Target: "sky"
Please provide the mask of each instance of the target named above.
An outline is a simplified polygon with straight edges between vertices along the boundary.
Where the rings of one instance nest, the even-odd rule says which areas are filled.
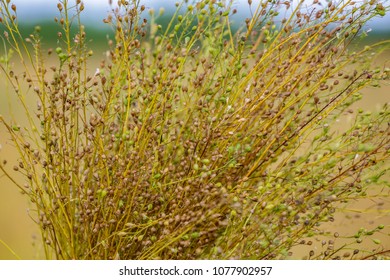
[[[36,22],[46,18],[50,19],[59,13],[56,7],[58,0],[11,0],[11,2],[16,4],[19,17],[19,20],[24,19],[27,21],[31,21]],[[82,0],[85,4],[85,11],[83,15],[85,20],[101,24],[103,18],[106,16],[110,9],[108,4],[108,0]],[[369,28],[380,31],[388,31],[390,34],[390,12],[383,18],[380,17],[374,20],[369,24]],[[140,0],[148,8],[155,8],[157,9],[162,6],[168,9],[170,7],[174,8],[174,3],[182,0]],[[243,13],[249,13],[249,8],[246,0],[235,0],[236,8]],[[253,5],[261,0],[253,0]],[[112,0],[115,4],[117,0]],[[313,1],[307,0],[311,3]],[[324,2],[327,0],[320,0]]]

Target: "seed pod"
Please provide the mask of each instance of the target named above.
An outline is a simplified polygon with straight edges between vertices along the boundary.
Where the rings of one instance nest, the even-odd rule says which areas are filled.
[[[381,244],[381,240],[377,239],[372,239],[372,241],[376,244]]]
[[[343,257],[346,258],[350,257],[351,253],[350,255],[350,252],[345,252],[347,253],[344,253]]]

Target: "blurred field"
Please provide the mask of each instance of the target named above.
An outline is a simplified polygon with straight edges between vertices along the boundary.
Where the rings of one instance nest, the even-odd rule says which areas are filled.
[[[45,258],[40,245],[40,234],[38,228],[29,216],[29,209],[34,208],[30,204],[26,197],[21,195],[17,188],[4,176],[0,174],[0,240],[4,242],[10,248],[6,248],[0,241],[0,259],[40,259]],[[335,222],[331,225],[327,225],[324,231],[338,232],[342,236],[353,235],[361,227],[373,228],[380,224],[390,225],[390,199],[384,200],[370,198],[364,201],[360,201],[353,204],[349,204],[346,210],[337,214]],[[380,88],[373,88],[365,90],[364,98],[357,104],[353,107],[374,111],[379,109],[381,105],[386,102],[390,102],[390,85],[386,85]],[[0,114],[8,119],[10,115],[9,105],[12,105],[11,110],[14,114],[15,118],[23,122],[23,113],[18,106],[10,91],[10,101],[3,97],[8,91],[3,72],[0,75],[0,91],[1,95],[0,108]],[[8,139],[3,128],[0,128],[0,142],[2,149],[0,155],[0,160],[6,159],[9,163],[8,167],[10,170],[17,160],[17,156]],[[321,248],[317,245],[309,247],[303,245],[294,249],[294,254],[291,258],[301,258],[309,253],[307,252],[313,249],[318,252]],[[390,228],[386,227],[387,235],[382,235],[372,238],[380,238],[382,249],[390,249]],[[371,242],[363,242],[361,248],[376,248],[379,246]],[[98,60],[91,62],[91,69],[97,69],[93,66],[98,64]],[[331,236],[323,239],[327,241],[334,238]],[[348,125],[348,120],[343,120],[343,125]],[[31,101],[30,105],[35,107],[35,102]],[[389,195],[390,190],[382,190]],[[390,54],[387,59],[390,61]],[[317,240],[319,245],[321,240]],[[374,193],[379,190],[373,190]]]

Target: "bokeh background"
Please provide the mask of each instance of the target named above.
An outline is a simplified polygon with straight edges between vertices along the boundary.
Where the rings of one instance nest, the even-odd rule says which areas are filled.
[[[0,259],[43,259],[44,255],[40,243],[40,235],[39,230],[30,216],[33,207],[25,196],[21,195],[18,189],[4,176],[0,173]],[[337,213],[335,222],[331,225],[327,225],[326,230],[336,231],[341,235],[347,235],[355,232],[361,227],[371,228],[381,224],[390,225],[390,201],[385,199],[371,198],[364,201],[359,201],[349,205],[347,210]],[[40,25],[46,46],[55,48],[57,43],[56,35],[59,28],[53,21],[54,17],[58,15],[57,0],[15,0],[11,2],[16,4],[19,23],[22,31],[27,37],[32,31],[35,25]],[[107,0],[83,0],[85,8],[82,18],[85,25],[90,46],[95,52],[95,60],[90,61],[90,71],[96,69],[107,45],[107,36],[112,36],[110,28],[105,25],[102,20],[111,9]],[[15,118],[23,123],[24,116],[12,94],[12,90],[8,88],[4,74],[0,72],[0,114],[7,118]],[[364,90],[364,98],[353,107],[372,111],[377,110],[385,103],[390,101],[390,85],[384,83],[381,88],[371,88]],[[390,13],[384,17],[380,17],[371,21],[364,27],[367,31],[372,30],[369,34],[369,40],[390,39]],[[7,159],[11,166],[17,159],[17,155],[9,141],[3,128],[0,127],[0,160]],[[157,10],[161,7],[165,7],[166,13],[164,19],[169,20],[170,14],[174,9],[175,0],[142,0],[147,9]],[[236,0],[234,4],[238,11],[235,19],[236,23],[250,15],[250,10],[247,4],[247,0]],[[387,233],[378,236],[382,241],[383,248],[390,249],[390,229],[387,227]],[[308,253],[304,245],[295,249],[294,258],[301,257]],[[379,58],[380,62],[390,68],[390,51]],[[362,248],[370,249],[374,244],[364,244]],[[342,120],[343,125],[348,126],[348,120]],[[1,55],[3,55],[4,50],[0,45]],[[253,0],[254,5],[259,1]],[[379,190],[373,190],[374,194]]]

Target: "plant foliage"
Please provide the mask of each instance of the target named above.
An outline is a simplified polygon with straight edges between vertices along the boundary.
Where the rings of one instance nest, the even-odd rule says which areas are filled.
[[[362,97],[361,89],[381,84],[389,78],[389,69],[373,67],[372,62],[389,44],[382,42],[363,47],[354,44],[364,33],[365,23],[375,16],[382,16],[388,8],[382,0],[297,1],[262,0],[255,4],[249,0],[245,8],[252,12],[235,33],[231,27],[237,12],[233,1],[213,0],[185,1],[176,4],[177,9],[166,28],[158,25],[158,17],[165,13],[144,6],[138,0],[118,2],[104,21],[116,32],[96,72],[90,70],[90,58],[95,56],[86,41],[85,29],[79,18],[85,6],[82,1],[58,1],[59,17],[55,19],[62,29],[58,34],[58,45],[46,51],[41,45],[42,32],[39,26],[26,40],[19,32],[16,6],[9,1],[1,0],[1,23],[6,30],[3,36],[7,48],[2,60],[1,69],[22,105],[29,125],[24,127],[5,117],[0,118],[20,156],[12,171],[3,161],[0,168],[34,203],[47,258],[64,259],[276,259],[288,257],[292,248],[306,237],[322,237],[321,225],[332,222],[340,204],[365,197],[373,184],[382,187],[381,196],[389,196],[385,175],[388,170],[390,139],[388,103],[378,112],[354,112],[350,106]],[[354,246],[365,237],[390,225],[381,225],[371,231],[362,230],[339,248],[328,246],[319,251],[310,251],[310,257],[321,259],[348,257],[362,258],[386,256],[386,250],[359,254]],[[349,117],[354,119],[348,129],[340,130],[336,125]],[[10,68],[14,59],[25,65],[22,73]],[[37,97],[37,106],[33,108],[25,100],[26,94]],[[55,65],[47,66],[47,53],[56,59]],[[15,179],[14,171],[25,175],[23,183]],[[72,37],[70,31],[75,25],[78,31]]]

